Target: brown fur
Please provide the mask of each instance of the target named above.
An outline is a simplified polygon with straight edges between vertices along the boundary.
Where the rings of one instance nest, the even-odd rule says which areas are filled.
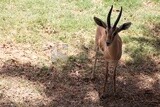
[[[97,28],[96,35],[96,44],[102,52],[106,61],[111,62],[117,63],[120,58],[121,58],[122,52],[122,41],[118,34],[116,35],[111,45],[109,46],[106,45],[106,40],[107,36],[105,32],[105,29],[102,27],[98,26]]]
[[[109,63],[113,63],[114,64],[113,81],[113,90],[115,95],[116,87],[116,70],[118,62],[120,59],[122,55],[122,41],[118,33],[123,30],[125,30],[129,28],[131,24],[131,22],[129,22],[125,23],[118,27],[117,26],[118,23],[120,19],[122,12],[122,6],[120,12],[117,18],[117,19],[112,27],[110,23],[110,18],[113,6],[111,6],[111,8],[108,14],[107,20],[107,24],[100,19],[96,17],[94,17],[94,20],[98,26],[97,28],[96,35],[96,40],[95,38],[96,46],[96,56],[94,66],[94,68],[92,72],[92,78],[94,78],[94,76],[96,65],[97,57],[97,53],[99,49],[101,50],[104,56],[104,58],[106,62],[106,71],[105,80],[106,78],[104,85],[103,93],[105,93],[107,81],[108,81],[108,67]]]

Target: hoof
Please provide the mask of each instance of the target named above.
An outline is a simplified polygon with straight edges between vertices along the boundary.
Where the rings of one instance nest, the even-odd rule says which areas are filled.
[[[83,78],[83,81],[88,82],[90,81],[90,78]]]
[[[91,78],[91,81],[95,81],[96,80],[95,76],[94,78]]]
[[[120,96],[116,93],[113,93],[114,98],[115,97],[116,97]]]
[[[103,100],[107,98],[107,94],[103,94],[100,98],[100,100]]]
[[[95,79],[96,79],[94,75],[91,75],[90,79],[92,80],[90,81],[95,81]]]

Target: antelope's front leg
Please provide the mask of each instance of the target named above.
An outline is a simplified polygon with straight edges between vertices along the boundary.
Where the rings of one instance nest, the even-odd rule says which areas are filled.
[[[106,69],[105,80],[103,89],[103,93],[101,97],[101,99],[105,99],[106,97],[106,85],[108,81],[108,62],[106,60]]]
[[[108,81],[108,62],[106,60],[106,68],[105,81],[103,91],[103,95],[105,95],[106,91],[106,85]]]

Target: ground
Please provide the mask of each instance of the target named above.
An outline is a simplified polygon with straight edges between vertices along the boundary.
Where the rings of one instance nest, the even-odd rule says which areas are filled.
[[[1,0],[0,3],[0,82],[0,107],[159,107],[160,105],[160,26],[160,4],[159,0],[114,0],[53,0]],[[106,15],[111,5],[114,5],[112,16],[112,25],[116,18],[121,5],[123,8],[123,13],[119,25],[125,22],[131,21],[132,23],[131,27],[127,30],[120,33],[123,43],[123,50],[122,57],[119,62],[117,70],[116,82],[116,92],[114,96],[112,88],[113,81],[112,76],[113,68],[110,64],[109,80],[107,86],[106,99],[101,100],[102,91],[105,78],[105,65],[103,57],[101,53],[99,53],[95,79],[92,79],[90,74],[93,69],[93,67],[95,56],[95,45],[94,45],[96,26],[93,19],[93,15],[106,20]]]

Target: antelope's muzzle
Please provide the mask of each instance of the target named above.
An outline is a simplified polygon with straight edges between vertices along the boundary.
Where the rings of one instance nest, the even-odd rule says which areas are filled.
[[[106,43],[108,47],[111,43],[111,41],[108,41]]]

